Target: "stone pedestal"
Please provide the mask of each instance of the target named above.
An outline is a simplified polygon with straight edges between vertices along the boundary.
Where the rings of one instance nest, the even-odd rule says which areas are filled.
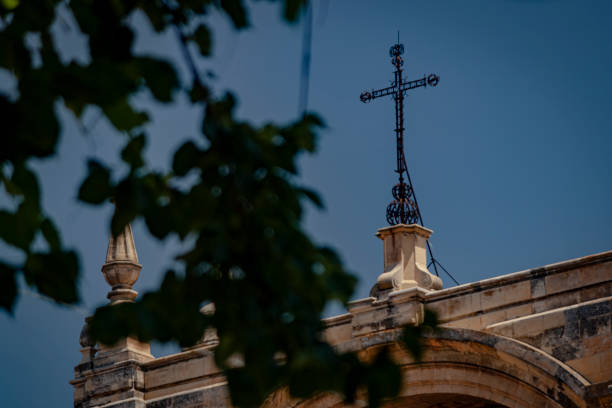
[[[88,327],[89,317],[80,335],[82,361],[75,369],[75,379],[70,382],[75,388],[74,397],[75,407],[82,408],[104,407],[109,408],[145,408],[145,386],[143,365],[153,360],[149,343],[143,342],[131,337],[124,338],[112,345],[97,344],[90,338]],[[112,305],[127,302],[133,302],[138,293],[132,289],[138,278],[142,267],[139,263],[130,224],[126,226],[123,231],[116,236],[110,235],[105,265],[101,268],[105,279],[112,289],[107,295]]]
[[[440,278],[430,273],[427,268],[427,257],[426,242],[433,231],[416,224],[400,224],[379,229],[377,235],[383,241],[384,251],[384,272],[380,275],[371,291],[371,296],[378,298],[385,297],[394,291],[415,287],[427,290],[437,290],[442,288],[442,282]]]
[[[98,345],[99,349],[96,357],[94,360],[94,365],[106,366],[106,365],[129,360],[141,362],[146,362],[154,359],[151,353],[149,343],[143,342],[131,337],[127,337],[119,340],[116,344],[109,346],[102,344]]]

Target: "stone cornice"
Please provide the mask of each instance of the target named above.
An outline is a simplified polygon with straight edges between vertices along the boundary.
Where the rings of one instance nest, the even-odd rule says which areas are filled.
[[[388,227],[380,228],[376,234],[376,236],[382,239],[386,236],[390,235],[395,232],[415,233],[428,239],[434,231],[417,224],[398,224]]]
[[[545,276],[590,265],[608,262],[612,261],[612,250],[608,251],[560,262],[503,275],[457,286],[450,288],[429,292],[425,295],[428,301],[444,299],[445,298],[494,288],[532,279],[536,277]],[[612,280],[611,276],[609,280]]]

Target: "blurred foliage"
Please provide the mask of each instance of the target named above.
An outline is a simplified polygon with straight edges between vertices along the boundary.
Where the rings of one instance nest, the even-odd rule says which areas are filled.
[[[423,322],[416,326],[411,325],[404,327],[401,337],[401,343],[412,355],[417,361],[421,360],[424,349],[423,340],[426,335],[431,333],[435,333],[439,331],[438,319],[437,314],[433,311],[425,308]]]
[[[305,202],[323,206],[316,192],[298,185],[296,159],[303,153],[315,152],[318,130],[325,125],[319,117],[311,113],[288,125],[268,124],[258,127],[234,118],[235,98],[231,93],[216,97],[198,72],[193,59],[211,55],[214,37],[205,19],[211,11],[228,16],[236,29],[249,27],[248,13],[243,0],[108,0],[34,1],[2,0],[0,7],[0,68],[17,80],[17,95],[0,92],[0,109],[3,136],[0,141],[0,181],[15,210],[0,209],[0,239],[24,253],[24,263],[16,264],[0,259],[0,307],[12,313],[18,294],[18,275],[22,273],[26,284],[57,302],[78,303],[79,262],[77,254],[63,245],[58,231],[42,207],[38,179],[30,161],[55,155],[61,130],[57,109],[63,105],[81,120],[87,107],[97,107],[126,141],[120,157],[130,168],[129,174],[117,181],[111,167],[93,159],[88,162],[88,174],[77,193],[80,201],[94,205],[116,201],[110,229],[116,234],[137,217],[144,220],[151,234],[160,240],[172,234],[194,245],[178,256],[185,270],[167,272],[159,289],[143,296],[135,303],[97,309],[89,330],[97,340],[109,344],[130,333],[143,340],[176,341],[183,346],[195,344],[208,326],[216,328],[220,339],[215,362],[227,372],[232,400],[239,405],[258,404],[273,390],[286,385],[294,396],[304,397],[326,390],[342,392],[349,402],[361,386],[367,388],[371,406],[399,392],[400,372],[385,348],[369,363],[360,361],[354,354],[339,354],[321,338],[321,314],[330,301],[348,302],[357,280],[345,270],[334,250],[314,244],[300,227]],[[149,170],[142,154],[148,138],[145,126],[151,115],[134,107],[131,97],[144,91],[161,103],[173,103],[181,92],[187,94],[192,105],[202,107],[201,143],[187,141],[175,152],[171,172],[164,174]],[[188,84],[181,83],[175,67],[179,61],[133,54],[132,46],[136,34],[129,17],[140,12],[158,33],[174,32],[192,77]],[[87,39],[88,62],[62,62],[57,51],[62,47],[52,33],[50,26],[70,13]],[[290,23],[297,21],[307,4],[306,0],[283,0],[283,18]],[[420,355],[419,332],[405,333],[410,352]],[[202,304],[214,302],[215,314],[205,315],[200,312]],[[39,38],[38,47],[28,47],[27,36]],[[34,240],[45,240],[46,250],[34,249]],[[237,368],[229,362],[239,354],[244,364]]]

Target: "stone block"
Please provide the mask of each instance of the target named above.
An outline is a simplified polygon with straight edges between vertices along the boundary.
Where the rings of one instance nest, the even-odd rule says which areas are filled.
[[[601,335],[583,339],[583,353],[588,355],[597,354],[608,352],[612,353],[612,336],[609,331]]]
[[[170,360],[166,365],[160,365],[156,367],[148,368],[145,374],[145,382],[147,389],[150,389],[169,384],[187,381],[202,377],[209,376],[220,373],[220,371],[216,365],[212,353],[207,353],[200,356],[194,353],[192,358],[182,361],[173,362]]]
[[[519,339],[525,337],[529,337],[549,329],[565,326],[566,322],[564,311],[554,311],[540,314],[526,316],[503,322],[490,325],[485,329],[494,333]]]
[[[480,293],[472,293],[445,299],[447,305],[448,315],[444,316],[444,320],[449,320],[463,316],[468,316],[474,313],[482,310]]]
[[[603,283],[592,286],[581,288],[579,292],[579,301],[584,302],[589,301],[595,299],[608,297],[612,296],[612,282],[603,282]]]
[[[507,314],[506,310],[501,309],[503,310],[499,310],[483,314],[481,317],[481,321],[482,327],[485,327],[495,323],[501,322],[507,320]]]
[[[601,283],[608,282],[608,284],[612,284],[612,264],[608,263],[599,263],[591,265],[584,266],[578,269],[579,279],[580,285],[583,286],[591,285],[597,283]]]
[[[591,382],[596,383],[608,380],[612,377],[612,352],[609,351],[605,353],[601,353],[568,361],[566,361],[566,364],[573,368]]]
[[[350,340],[352,335],[352,326],[351,321],[340,325],[336,325],[331,327],[327,327],[323,333],[323,337],[325,341],[331,344],[336,344]]]
[[[537,298],[545,295],[546,293],[545,280],[542,276],[538,278],[534,278],[530,279],[531,295],[532,298]]]
[[[451,321],[443,324],[444,327],[455,328],[462,328],[474,330],[481,330],[482,326],[481,316],[474,316],[468,318],[457,320]]]
[[[574,269],[574,270],[551,274],[545,277],[546,294],[549,295],[553,294],[567,291],[571,289],[577,288],[580,286],[581,282],[579,271]]]
[[[528,280],[523,281],[486,290],[481,292],[481,306],[483,311],[508,305],[519,302],[528,301],[531,297],[531,285]]]
[[[359,313],[354,314],[352,322],[352,337],[362,336],[373,332],[395,328],[399,327],[406,324],[416,324],[419,320],[423,312],[423,308],[421,302],[408,302],[396,305],[386,302],[375,306],[368,310],[364,310]]]
[[[531,303],[528,303],[508,308],[504,310],[506,316],[505,316],[507,320],[514,319],[520,317],[527,316],[533,314],[533,307]]]
[[[580,295],[578,291],[574,291],[567,293],[559,293],[549,296],[543,298],[539,300],[533,302],[533,309],[535,313],[539,313],[552,310],[559,308],[568,306],[580,303]]]

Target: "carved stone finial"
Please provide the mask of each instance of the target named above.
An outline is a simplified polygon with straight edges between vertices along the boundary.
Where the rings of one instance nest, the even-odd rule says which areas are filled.
[[[137,297],[137,292],[132,289],[139,276],[142,266],[139,264],[132,231],[131,226],[128,224],[121,233],[116,236],[111,235],[109,241],[106,259],[106,263],[102,267],[102,271],[107,282],[113,289],[107,295],[112,304],[128,301],[132,301]]]
[[[412,287],[417,287],[428,290],[437,290],[442,288],[442,282],[440,278],[430,273],[427,268],[426,242],[433,231],[416,224],[399,224],[390,227],[379,229],[377,236],[383,241],[384,251],[384,272],[380,275],[371,291],[371,296],[381,298],[391,292]]]

